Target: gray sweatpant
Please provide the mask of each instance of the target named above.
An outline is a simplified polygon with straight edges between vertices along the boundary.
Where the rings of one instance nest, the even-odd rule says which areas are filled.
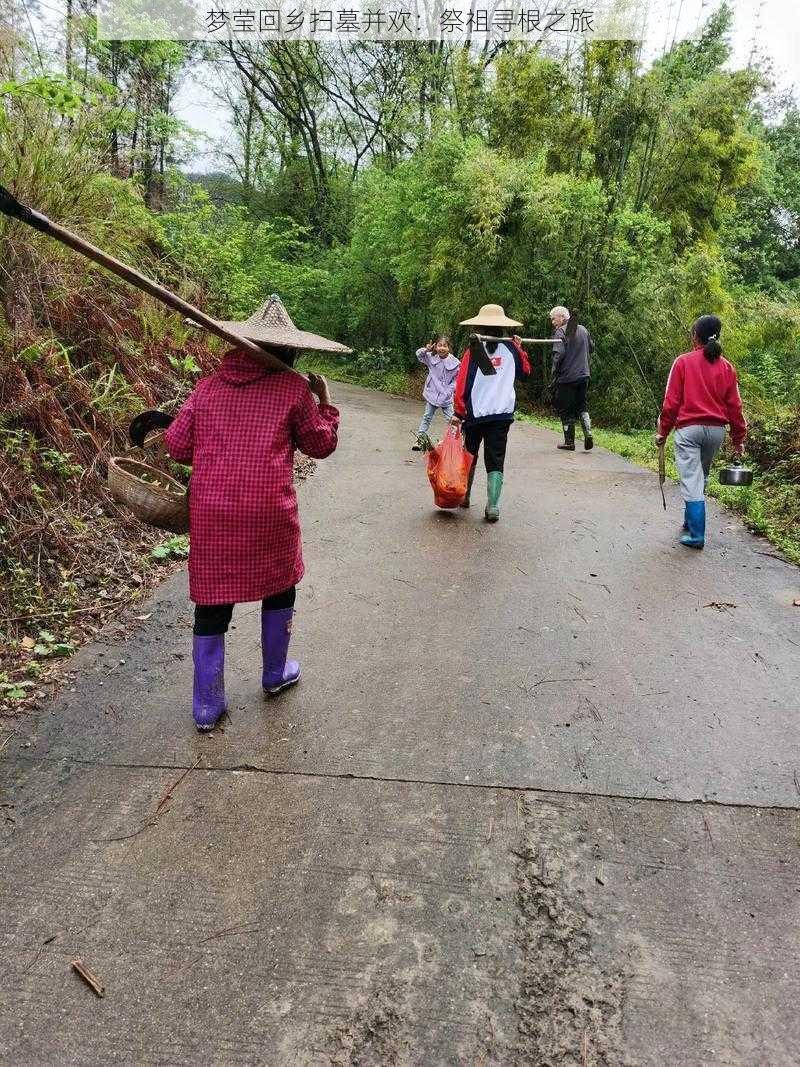
[[[680,478],[680,489],[684,501],[700,501],[704,499],[705,488],[711,465],[725,438],[725,428],[721,426],[690,425],[676,430],[674,437],[674,450],[676,464]]]

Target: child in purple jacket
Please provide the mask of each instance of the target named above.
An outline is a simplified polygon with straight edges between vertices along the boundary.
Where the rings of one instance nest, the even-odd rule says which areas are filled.
[[[423,391],[426,407],[418,431],[418,435],[427,434],[436,410],[441,410],[448,423],[453,415],[453,399],[456,379],[460,364],[459,359],[452,354],[449,337],[439,336],[435,343],[431,341],[424,347],[417,350],[416,356],[419,361],[429,368],[429,372]],[[421,450],[420,439],[411,449],[417,451]]]

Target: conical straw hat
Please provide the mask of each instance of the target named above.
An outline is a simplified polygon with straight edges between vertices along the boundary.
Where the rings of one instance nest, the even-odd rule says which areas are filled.
[[[273,344],[299,349],[347,354],[353,350],[346,346],[313,333],[296,329],[283,303],[277,294],[273,294],[255,313],[248,318],[240,321],[226,320],[218,320],[220,325],[260,344]]]
[[[521,327],[523,324],[506,316],[502,306],[495,304],[486,304],[481,307],[477,315],[472,318],[462,321],[459,325],[466,326],[485,326],[508,327]]]

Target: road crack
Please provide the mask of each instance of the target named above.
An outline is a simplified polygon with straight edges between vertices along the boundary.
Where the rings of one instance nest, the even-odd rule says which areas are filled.
[[[570,790],[555,787],[511,784],[500,782],[468,782],[443,779],[359,774],[354,772],[318,771],[266,767],[248,763],[240,763],[228,766],[212,765],[203,767],[201,771],[218,774],[248,773],[316,780],[345,780],[383,784],[437,787],[469,790],[502,791],[523,796],[527,794],[549,795],[580,799],[618,800],[666,805],[699,805],[715,808],[787,813],[800,811],[800,806],[775,804],[763,805],[734,801],[724,801],[700,797],[663,797],[629,793]],[[72,757],[39,757],[17,752],[17,760],[34,764],[59,764],[68,763],[100,769],[190,771],[193,765],[173,763],[159,764],[110,762]]]

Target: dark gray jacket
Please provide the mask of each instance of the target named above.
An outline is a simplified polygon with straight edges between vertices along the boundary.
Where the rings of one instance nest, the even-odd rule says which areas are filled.
[[[558,327],[553,334],[556,341],[553,347],[552,382],[560,384],[574,383],[590,376],[589,356],[594,350],[594,345],[587,328],[579,324],[576,328],[575,335],[569,345],[565,339],[565,326]]]

